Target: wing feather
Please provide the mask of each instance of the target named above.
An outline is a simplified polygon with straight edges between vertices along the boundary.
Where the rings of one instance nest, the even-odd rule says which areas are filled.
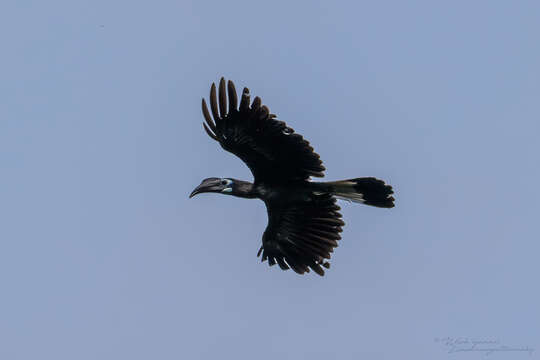
[[[230,113],[237,110],[237,105],[238,100],[236,90],[233,82],[229,80],[228,83],[229,106],[229,113]]]
[[[227,113],[227,98],[225,82],[224,78],[221,78],[219,85],[219,106],[220,114],[221,118],[225,117]]]
[[[216,131],[216,126],[209,113],[206,103],[205,99],[203,97],[202,102],[202,111],[207,124],[213,132],[215,135]]]
[[[216,87],[214,83],[213,83],[211,87],[210,98],[210,102],[212,114],[216,124],[219,124],[220,117],[218,111],[217,99],[216,94]]]
[[[262,247],[259,251],[258,256],[262,253],[261,261],[268,260],[270,267],[276,263],[280,264],[280,268],[285,269],[280,259],[296,272],[302,274],[311,270],[322,276],[324,272],[323,267],[329,268],[329,263],[325,260],[330,258],[334,248],[338,246],[343,223],[340,219],[341,215],[338,211],[335,198],[327,194],[317,195],[313,194],[309,200],[288,205],[281,206],[266,202],[269,218],[269,222],[264,234]],[[321,224],[324,225],[324,231],[320,229]]]
[[[256,112],[257,111],[258,111],[261,105],[261,100],[258,96],[256,97],[255,97],[251,106],[251,110]]]
[[[322,177],[325,169],[319,155],[315,153],[309,142],[282,121],[276,120],[274,114],[264,105],[259,97],[255,97],[250,107],[250,96],[249,89],[244,88],[238,109],[238,100],[234,84],[231,80],[227,82],[222,78],[219,83],[219,90],[213,83],[210,90],[210,112],[204,99],[202,103],[202,110],[206,125],[203,124],[206,132],[213,139],[219,142],[224,149],[236,155],[247,164],[255,178],[255,182],[279,183],[306,180],[311,176]]]
[[[210,129],[209,130],[205,123],[203,123],[203,127],[204,129],[211,138],[217,141],[218,141],[218,140],[217,136],[213,133],[212,133]]]
[[[245,87],[243,90],[242,96],[241,98],[240,109],[238,109],[242,112],[245,112],[249,110],[250,98],[250,96],[249,89]]]

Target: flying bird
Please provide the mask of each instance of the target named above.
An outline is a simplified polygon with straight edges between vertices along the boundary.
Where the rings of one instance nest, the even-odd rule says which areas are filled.
[[[393,188],[375,177],[364,177],[332,182],[312,182],[309,177],[323,177],[325,168],[319,156],[305,139],[284,122],[278,120],[261,101],[260,97],[255,97],[251,103],[249,89],[244,87],[239,105],[234,83],[221,78],[218,92],[213,82],[210,92],[210,113],[203,97],[202,110],[204,117],[203,128],[210,137],[218,142],[222,148],[234,154],[246,163],[255,178],[253,183],[232,178],[213,177],[205,179],[193,191],[189,197],[202,193],[217,193],[251,199],[255,198],[263,200],[267,208],[268,222],[257,257],[262,255],[261,261],[268,261],[270,266],[277,264],[284,270],[291,268],[297,273],[303,274],[312,270],[322,276],[334,249],[338,244],[344,223],[337,204],[337,198],[382,208],[394,208]]]

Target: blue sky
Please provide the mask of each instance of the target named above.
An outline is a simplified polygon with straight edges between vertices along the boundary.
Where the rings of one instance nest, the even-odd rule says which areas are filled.
[[[245,359],[363,359],[473,359],[487,357],[482,352],[450,352],[445,338],[499,342],[497,346],[535,349],[530,356],[524,352],[498,352],[487,356],[503,359],[539,358],[540,350],[539,234],[538,227],[540,128],[540,4],[534,1],[285,2],[211,1],[110,2],[100,1],[4,1],[0,7],[0,98],[0,286],[0,357],[4,359],[214,359],[218,357]],[[256,256],[267,220],[263,202],[216,195],[187,196],[203,177],[222,176],[251,180],[250,172],[241,161],[223,150],[203,132],[200,100],[221,76],[234,80],[238,88],[248,86],[271,110],[310,141],[325,163],[327,180],[374,175],[395,186],[397,207],[389,210],[344,203],[341,209],[347,224],[326,277],[300,276],[261,264]]]

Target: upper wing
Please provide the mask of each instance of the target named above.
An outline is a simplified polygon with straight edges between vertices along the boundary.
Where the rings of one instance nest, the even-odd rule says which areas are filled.
[[[343,222],[335,198],[328,194],[312,194],[309,201],[283,207],[277,207],[267,203],[269,222],[263,236],[263,244],[257,255],[263,254],[261,261],[268,260],[270,266],[277,264],[284,270],[291,268],[299,274],[308,273],[310,268],[320,275],[324,275],[324,271],[320,266],[329,267],[329,263],[323,259],[330,259],[330,254],[338,245],[337,241],[342,238],[339,234],[342,230]]]
[[[210,95],[211,110],[214,121],[211,117],[204,99],[202,101],[202,109],[206,122],[203,126],[210,137],[219,142],[224,149],[236,155],[245,162],[252,172],[256,182],[263,180],[267,182],[285,182],[307,179],[311,176],[322,177],[325,169],[319,156],[302,136],[296,133],[282,121],[275,120],[275,115],[269,113],[269,109],[261,103],[261,99],[256,96],[250,107],[250,96],[248,88],[244,88],[239,108],[237,108],[237,95],[233,82],[228,80],[228,113],[227,109],[227,98],[225,81],[222,77],[219,86],[219,112],[215,84],[212,84]]]

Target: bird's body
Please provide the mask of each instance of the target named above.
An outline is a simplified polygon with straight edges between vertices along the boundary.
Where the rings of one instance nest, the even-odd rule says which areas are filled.
[[[259,184],[254,186],[256,197],[264,201],[267,205],[278,206],[286,206],[297,202],[308,201],[311,194],[315,187],[313,183],[305,181],[300,183],[293,183],[289,185],[281,184]]]
[[[262,254],[262,261],[268,260],[270,265],[278,264],[284,270],[291,268],[301,275],[311,269],[320,275],[324,274],[322,267],[329,267],[330,254],[337,245],[344,224],[336,202],[338,198],[374,206],[389,208],[393,206],[392,188],[380,180],[371,177],[329,182],[315,182],[310,180],[311,176],[322,177],[325,169],[319,157],[306,140],[283,122],[276,119],[257,96],[250,106],[249,90],[245,87],[239,106],[233,82],[228,81],[228,111],[227,106],[227,92],[223,77],[219,86],[219,102],[214,83],[211,88],[210,101],[213,121],[203,98],[202,110],[206,121],[203,125],[206,132],[226,150],[235,154],[245,162],[254,175],[254,183],[230,178],[207,178],[191,193],[190,197],[203,192],[215,192],[245,198],[258,198],[265,202],[269,219],[258,255]]]

